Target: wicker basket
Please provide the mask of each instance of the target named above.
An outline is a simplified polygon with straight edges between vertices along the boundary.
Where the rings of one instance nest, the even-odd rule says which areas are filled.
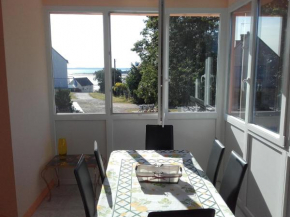
[[[148,182],[167,183],[178,183],[180,178],[182,175],[182,170],[181,166],[177,165],[166,165],[160,164],[162,165],[137,165],[135,171],[136,169],[136,175],[138,179],[139,182]]]

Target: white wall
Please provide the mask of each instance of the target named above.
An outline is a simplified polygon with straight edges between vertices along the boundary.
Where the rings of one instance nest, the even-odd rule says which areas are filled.
[[[56,121],[56,134],[57,142],[59,138],[66,138],[68,151],[68,154],[93,154],[94,148],[94,141],[96,140],[98,144],[98,147],[103,156],[106,157],[107,150],[106,143],[106,121]],[[65,168],[66,169],[61,169],[59,174],[61,184],[76,184],[75,179],[73,169]],[[105,157],[104,161],[107,159]]]
[[[100,150],[105,157],[104,162],[108,160],[110,152],[110,147],[108,147],[107,136],[112,137],[112,150],[129,150],[127,149],[140,150],[145,149],[145,140],[146,124],[156,124],[158,120],[152,119],[126,119],[116,119],[112,120],[112,129],[108,133],[107,121],[95,120],[56,120],[56,138],[66,137],[68,148],[68,154],[80,154],[82,153],[93,154],[93,141],[97,140]],[[216,126],[216,119],[196,119],[194,120],[169,120],[165,123],[174,125],[174,143],[175,149],[183,149],[188,150],[193,153],[203,169],[206,169],[209,156],[215,136]],[[72,169],[62,169],[60,172],[61,183],[66,184],[74,184],[75,180]],[[107,156],[107,151],[109,151]]]
[[[249,132],[248,139],[245,135],[245,132],[237,127],[229,123],[226,123],[225,144],[226,149],[224,159],[223,169],[225,168],[230,152],[233,150],[242,156],[248,163],[248,169],[244,178],[242,187],[240,191],[238,204],[243,211],[247,216],[262,217],[283,217],[284,196],[286,183],[286,168],[287,154],[285,150],[266,140],[255,134]]]
[[[39,177],[41,169],[54,153],[49,109],[48,86],[48,78],[46,60],[44,23],[43,22],[42,5],[40,0],[27,0],[23,1],[15,0],[2,0],[5,46],[8,86],[9,102],[11,122],[12,141],[17,200],[18,212],[18,216],[23,216],[45,187],[44,181]]]

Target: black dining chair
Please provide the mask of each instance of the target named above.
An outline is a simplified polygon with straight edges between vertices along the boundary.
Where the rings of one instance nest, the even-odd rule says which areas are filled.
[[[213,143],[213,145],[209,158],[206,173],[208,177],[214,186],[216,185],[216,183],[217,177],[221,162],[224,152],[225,148],[219,140],[215,139]]]
[[[95,196],[93,188],[93,186],[88,168],[86,162],[84,158],[84,155],[82,155],[75,169],[74,168],[74,172],[79,190],[81,195],[85,211],[86,217],[92,217],[94,216],[96,211],[95,200]]]
[[[235,210],[238,196],[241,186],[247,167],[247,162],[242,159],[236,152],[232,151],[229,158],[223,177],[220,188],[220,194],[226,203],[233,213],[235,213]]]
[[[213,209],[195,209],[191,210],[180,210],[168,211],[154,212],[149,213],[148,217],[214,217],[215,215],[215,210]]]
[[[173,150],[174,148],[173,130],[173,126],[171,125],[164,125],[164,127],[163,127],[160,125],[146,125],[146,138],[145,145],[146,150]]]
[[[97,142],[95,140],[94,143],[94,153],[98,166],[101,179],[102,183],[104,182],[105,176],[105,171],[103,163],[102,157],[98,148]]]

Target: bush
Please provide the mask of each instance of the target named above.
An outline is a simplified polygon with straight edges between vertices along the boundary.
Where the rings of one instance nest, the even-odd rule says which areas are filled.
[[[127,97],[128,94],[127,87],[125,84],[118,82],[114,85],[113,90],[114,97],[115,96],[121,96],[125,95],[127,99],[128,95]]]
[[[55,96],[55,100],[56,108],[57,112],[72,112],[72,108],[71,107],[72,103],[71,101],[70,90],[64,89],[57,89],[56,92]]]

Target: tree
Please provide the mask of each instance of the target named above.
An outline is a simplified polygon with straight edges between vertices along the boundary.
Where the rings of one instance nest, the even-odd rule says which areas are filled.
[[[141,80],[142,76],[140,69],[140,65],[136,66],[132,64],[130,69],[126,78],[126,82],[128,89],[130,97],[132,97],[134,103],[140,104],[144,103],[144,100],[142,98],[138,97],[137,92],[138,87]]]
[[[56,90],[55,99],[55,103],[57,108],[57,112],[72,112],[71,106],[72,104],[70,94],[70,90],[64,89],[58,89]]]
[[[169,36],[169,74],[170,78],[169,95],[169,104],[171,107],[187,105],[190,103],[190,96],[194,96],[195,86],[195,80],[201,77],[205,72],[205,62],[207,57],[213,57],[213,72],[216,73],[218,35],[219,17],[195,17],[177,16],[175,17],[170,17]],[[140,72],[142,76],[135,93],[147,103],[157,103],[158,95],[157,87],[158,83],[158,17],[149,17],[145,22],[145,27],[141,33],[143,39],[135,43],[133,49],[141,58]],[[215,100],[215,83],[213,81],[211,89],[213,98]],[[130,91],[135,92],[131,88]],[[215,104],[214,100],[211,104]]]
[[[178,106],[182,106],[190,104],[190,96],[195,96],[195,80],[201,77],[205,72],[205,62],[208,57],[213,57],[213,75],[216,75],[217,55],[218,34],[219,18],[217,17],[196,17],[176,16],[170,17],[169,36],[169,73],[170,77],[169,96],[169,106],[173,107]],[[214,105],[215,93],[215,82],[212,82],[211,87],[212,95],[213,95],[211,104]],[[201,83],[201,92],[203,92],[204,87],[204,83]],[[201,99],[203,99],[203,94],[201,94]]]
[[[145,103],[152,103],[156,104],[158,100],[158,93],[157,89],[158,81],[158,17],[148,17],[148,19],[144,21],[145,23],[145,27],[141,33],[143,39],[135,43],[132,51],[134,51],[139,55],[141,60],[140,68],[141,79],[137,89],[132,91],[137,95],[138,98],[143,99]]]
[[[95,76],[94,80],[97,80],[98,82],[99,88],[100,86],[99,92],[104,93],[105,93],[105,78],[104,69],[94,72]],[[117,82],[122,83],[122,71],[119,69],[114,69],[113,67],[112,72],[112,86],[114,86]]]

